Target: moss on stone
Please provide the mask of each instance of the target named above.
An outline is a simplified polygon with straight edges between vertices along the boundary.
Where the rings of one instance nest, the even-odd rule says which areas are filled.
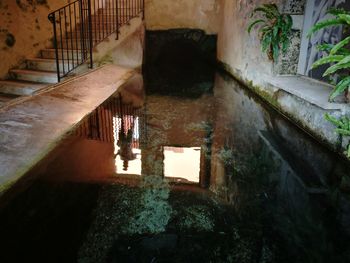
[[[123,232],[126,234],[153,234],[157,233],[164,232],[167,225],[170,219],[172,212],[172,208],[168,202],[169,192],[169,186],[166,180],[160,176],[154,175],[144,176],[141,185],[143,192],[141,198],[141,204],[138,213],[131,219],[129,224],[125,227]]]
[[[98,61],[96,62],[98,63],[96,63],[98,67],[100,67],[104,65],[111,64],[113,63],[113,59],[110,53],[105,55]]]
[[[196,206],[192,206],[185,208],[183,212],[184,214],[181,221],[179,222],[179,226],[181,230],[185,230],[206,231],[213,231],[214,228],[213,215],[211,215],[210,211],[207,206],[197,205]]]

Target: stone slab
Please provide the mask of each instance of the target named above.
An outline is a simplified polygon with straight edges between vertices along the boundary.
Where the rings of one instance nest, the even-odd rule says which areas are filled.
[[[232,68],[226,64],[223,64],[223,68],[238,80],[244,84],[255,93],[263,98],[272,106],[287,117],[294,123],[312,136],[320,142],[326,145],[334,151],[344,156],[344,152],[349,142],[348,138],[341,138],[335,131],[334,125],[327,121],[324,116],[327,113],[337,118],[350,114],[350,104],[344,103],[331,103],[328,101],[329,95],[333,87],[325,83],[302,76],[298,75],[274,76],[270,76],[266,74],[256,74],[254,78],[247,78],[241,71]]]
[[[290,93],[315,105],[326,110],[338,110],[345,111],[349,110],[349,105],[342,103],[330,103],[328,99],[333,88],[334,87],[326,83],[308,78],[303,76],[281,76],[277,77],[274,77],[266,80],[268,83],[278,88]]]
[[[108,65],[75,78],[70,79],[62,83],[55,85],[40,92],[34,96],[25,98],[5,107],[0,110],[0,195],[7,189],[59,144],[62,139],[85,117],[116,92],[120,86],[124,84],[135,72],[131,69],[123,68],[113,65]]]

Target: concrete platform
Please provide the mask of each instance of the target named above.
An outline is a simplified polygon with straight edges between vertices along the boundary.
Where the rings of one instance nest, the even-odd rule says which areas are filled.
[[[295,124],[314,137],[318,141],[326,145],[334,151],[345,157],[344,153],[349,142],[348,138],[339,136],[335,131],[335,126],[325,119],[325,114],[327,113],[337,118],[344,116],[349,116],[350,112],[350,104],[342,102],[341,96],[336,98],[337,102],[329,103],[328,98],[334,86],[306,77],[298,75],[270,76],[256,72],[255,77],[248,77],[239,70],[232,68],[226,64],[223,64],[223,68],[248,88],[262,98],[277,110],[291,120]]]
[[[34,96],[24,98],[0,109],[0,195],[19,179],[49,152],[55,148],[65,136],[70,131],[86,116],[117,91],[120,86],[127,82],[134,74],[134,70],[119,67],[114,65],[107,65],[88,73],[53,86],[41,92]]]

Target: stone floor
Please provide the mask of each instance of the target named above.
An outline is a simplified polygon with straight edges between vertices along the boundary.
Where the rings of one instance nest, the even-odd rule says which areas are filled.
[[[133,74],[133,70],[112,65],[108,65],[95,70],[89,73],[56,85],[42,92],[35,96],[27,97],[12,104],[4,107],[0,111],[0,193],[7,189],[44,156],[55,147],[66,134],[71,130],[86,116],[117,91]]]

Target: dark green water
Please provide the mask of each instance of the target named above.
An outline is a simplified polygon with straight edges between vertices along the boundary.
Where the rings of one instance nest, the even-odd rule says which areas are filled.
[[[166,88],[151,81],[154,76],[146,76],[146,84],[153,85],[145,98],[140,88],[130,85],[121,90],[117,98],[112,98],[99,108],[63,141],[61,145],[32,170],[25,179],[3,198],[0,214],[0,262],[248,262],[306,262],[350,262],[350,201],[349,164],[305,134],[230,78],[221,75],[199,76],[196,67],[195,74],[179,71],[179,82],[168,86],[173,96],[165,95]],[[183,89],[181,80],[187,83],[189,77],[196,88],[192,90]]]

